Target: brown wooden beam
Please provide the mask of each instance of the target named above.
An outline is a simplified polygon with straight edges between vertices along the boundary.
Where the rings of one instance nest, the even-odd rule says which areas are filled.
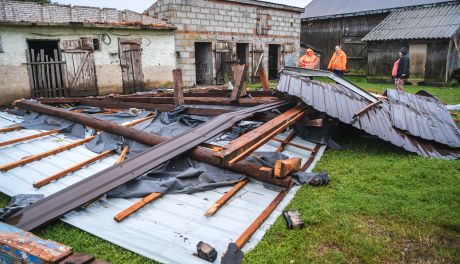
[[[50,135],[56,134],[62,132],[58,129],[54,129],[56,130],[52,130],[35,134],[33,135],[23,137],[10,140],[2,142],[0,142],[0,147],[1,147],[5,146],[22,142],[38,138],[43,137]]]
[[[0,133],[4,133],[13,131],[18,130],[20,130],[24,128],[23,126],[17,125],[15,126],[8,127],[2,128],[0,128]]]
[[[127,155],[129,151],[129,146],[124,146],[124,147],[118,159],[115,164],[117,164],[121,163],[125,160]]]
[[[184,94],[183,87],[182,74],[182,70],[180,69],[177,69],[173,70],[174,90],[174,94],[175,106],[183,105],[184,103]]]
[[[97,119],[84,114],[76,113],[62,109],[30,101],[18,101],[15,105],[26,110],[33,111],[54,116],[57,116],[75,123],[77,123],[135,140],[141,143],[152,146],[169,140],[170,138],[143,131],[128,127],[124,127],[113,122]],[[243,160],[238,162],[231,166],[221,164],[221,160],[217,157],[213,156],[213,150],[198,146],[188,152],[191,158],[216,166],[233,171],[244,174],[255,179],[281,186],[289,186],[290,178],[280,179],[275,179],[273,176],[273,169],[262,169],[265,167]]]
[[[278,98],[274,97],[247,98],[241,98],[236,102],[229,98],[205,97],[184,97],[184,103],[191,105],[233,105],[250,107],[268,103],[278,100]],[[160,105],[161,104],[174,104],[174,98],[170,97],[125,97],[121,98],[113,98],[124,102],[128,102],[147,103]]]
[[[67,169],[63,170],[48,177],[42,179],[32,184],[35,188],[39,188],[44,186],[69,174],[79,170],[84,167],[97,161],[105,158],[109,156],[110,155],[114,154],[114,150],[109,150],[104,152],[86,160],[75,165]]]
[[[282,140],[280,145],[277,149],[276,151],[279,152],[283,152],[285,148],[286,145],[293,139],[295,135],[295,131],[293,129],[284,140]],[[272,138],[275,139],[277,138]]]
[[[243,94],[243,90],[245,89],[244,85],[244,81],[245,65],[243,64],[241,65],[236,65],[232,67],[235,82],[235,86],[233,90],[232,91],[231,96],[230,98],[232,102],[237,102]]]
[[[281,160],[276,160],[274,170],[274,176],[280,178],[282,178],[288,176],[291,172],[300,171],[301,167],[301,159],[299,158],[289,158],[291,159]]]
[[[149,203],[162,197],[163,195],[162,193],[158,192],[153,192],[139,201],[135,203],[115,216],[114,219],[116,222],[120,222],[140,209]]]
[[[236,184],[218,200],[206,211],[204,215],[207,217],[209,217],[213,215],[225,204],[240,190],[249,182],[249,179],[245,178]]]
[[[294,107],[259,127],[241,136],[237,139],[233,141],[221,152],[216,153],[215,156],[221,159],[223,164],[232,165],[250,155],[251,153],[274,137],[302,117],[307,109],[306,105],[302,104]]]

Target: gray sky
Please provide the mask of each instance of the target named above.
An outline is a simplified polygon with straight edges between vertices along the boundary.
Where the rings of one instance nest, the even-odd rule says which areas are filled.
[[[84,5],[85,6],[109,7],[114,8],[121,9],[119,10],[127,9],[138,12],[142,12],[155,2],[155,0],[132,0],[128,1],[120,0],[54,0],[51,2],[57,2],[61,4]],[[311,0],[266,0],[264,1],[283,4],[295,6],[300,7],[305,7]]]

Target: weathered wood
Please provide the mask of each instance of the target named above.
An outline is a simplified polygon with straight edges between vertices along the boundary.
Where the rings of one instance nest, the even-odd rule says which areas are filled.
[[[77,83],[78,80],[83,71],[83,68],[86,62],[89,55],[89,51],[86,51],[77,69],[74,77],[69,88],[72,89],[74,88]]]
[[[269,79],[264,67],[263,67],[262,63],[263,59],[263,52],[259,60],[255,71],[259,76],[262,86],[263,90],[265,91],[269,91],[270,89]]]
[[[283,143],[283,141],[285,145],[288,145],[298,148],[309,151],[314,151],[314,149],[301,145],[291,142],[286,142],[283,140],[279,139],[275,137],[270,140],[272,140]]]
[[[236,184],[218,200],[206,211],[204,215],[207,217],[213,216],[221,207],[225,204],[240,190],[249,182],[249,179],[245,178]]]
[[[191,97],[184,97],[185,104],[196,105],[229,105],[250,106],[254,106],[271,102],[278,100],[278,98],[274,97],[269,97],[247,98],[241,98],[236,102],[230,98]],[[118,100],[127,102],[149,103],[154,104],[174,104],[174,98],[170,97],[126,97],[118,98],[114,97],[113,100]]]
[[[23,137],[10,140],[2,142],[0,142],[0,147],[1,147],[18,143],[46,136],[55,134],[60,133],[60,130],[58,129],[54,129],[56,130],[52,130],[35,134],[33,135]]]
[[[223,164],[233,165],[236,162],[243,159],[255,150],[264,144],[302,117],[307,109],[307,106],[302,104],[294,107],[273,119],[265,123],[261,126],[241,136],[237,139],[233,141],[226,147],[224,151],[215,154],[215,156],[221,159]]]
[[[276,152],[283,152],[285,148],[286,145],[294,138],[295,134],[295,130],[292,130],[284,140],[282,140],[280,145],[277,149]],[[274,139],[276,139],[275,137]]]
[[[158,199],[162,197],[164,195],[161,193],[157,192],[153,192],[132,205],[115,216],[114,219],[116,222],[120,222],[149,203]]]
[[[379,104],[383,102],[382,100],[378,100],[378,101],[372,103],[368,105],[361,110],[356,113],[353,115],[353,119],[357,118],[358,117],[362,114],[368,111]]]
[[[184,103],[184,94],[183,87],[182,74],[182,70],[180,69],[177,69],[173,70],[174,90],[174,96],[175,106],[183,105]]]
[[[153,146],[169,140],[169,138],[128,127],[124,127],[113,122],[97,119],[80,113],[76,113],[30,101],[17,101],[15,106],[28,110],[63,118],[67,120],[118,135],[129,138],[144,144]],[[289,178],[281,179],[275,179],[273,176],[273,169],[262,169],[262,166],[249,162],[243,160],[236,163],[232,166],[221,164],[221,160],[217,157],[213,156],[214,152],[210,149],[198,146],[188,152],[190,156],[195,159],[209,164],[240,173],[244,174],[255,179],[281,186],[288,186],[290,180]]]
[[[233,90],[232,91],[231,98],[230,98],[232,102],[237,101],[239,100],[242,95],[244,87],[244,76],[245,66],[244,64],[242,65],[236,65],[232,67],[235,82],[235,86]]]
[[[79,170],[84,167],[97,161],[105,158],[114,153],[114,151],[113,150],[109,150],[104,152],[86,160],[75,165],[69,168],[52,175],[48,177],[42,179],[32,184],[35,188],[39,188],[44,186],[69,174]]]
[[[283,160],[276,160],[274,170],[274,176],[280,178],[282,178],[288,176],[291,172],[300,171],[301,167],[301,159],[299,158],[289,158],[291,159]]]

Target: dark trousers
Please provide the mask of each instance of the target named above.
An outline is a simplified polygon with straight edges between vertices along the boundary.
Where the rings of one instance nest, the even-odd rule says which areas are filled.
[[[339,70],[333,70],[333,74],[334,73],[338,76],[342,78],[343,78],[343,71]]]

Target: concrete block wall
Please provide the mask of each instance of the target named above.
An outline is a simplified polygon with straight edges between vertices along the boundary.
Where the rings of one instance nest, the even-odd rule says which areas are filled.
[[[264,60],[263,65],[268,71],[268,44],[279,44],[292,43],[296,51],[291,55],[297,58],[300,45],[300,12],[272,8],[228,1],[216,1],[206,0],[202,1],[182,0],[159,0],[146,11],[149,15],[162,19],[166,19],[177,27],[175,40],[178,66],[183,69],[183,77],[185,85],[192,85],[196,84],[195,59],[195,42],[212,42],[214,50],[217,42],[222,41],[238,43],[262,44],[264,52]],[[268,29],[267,34],[257,35],[257,21],[260,15],[268,15]],[[213,76],[216,76],[215,65]],[[215,63],[215,55],[213,59]]]

